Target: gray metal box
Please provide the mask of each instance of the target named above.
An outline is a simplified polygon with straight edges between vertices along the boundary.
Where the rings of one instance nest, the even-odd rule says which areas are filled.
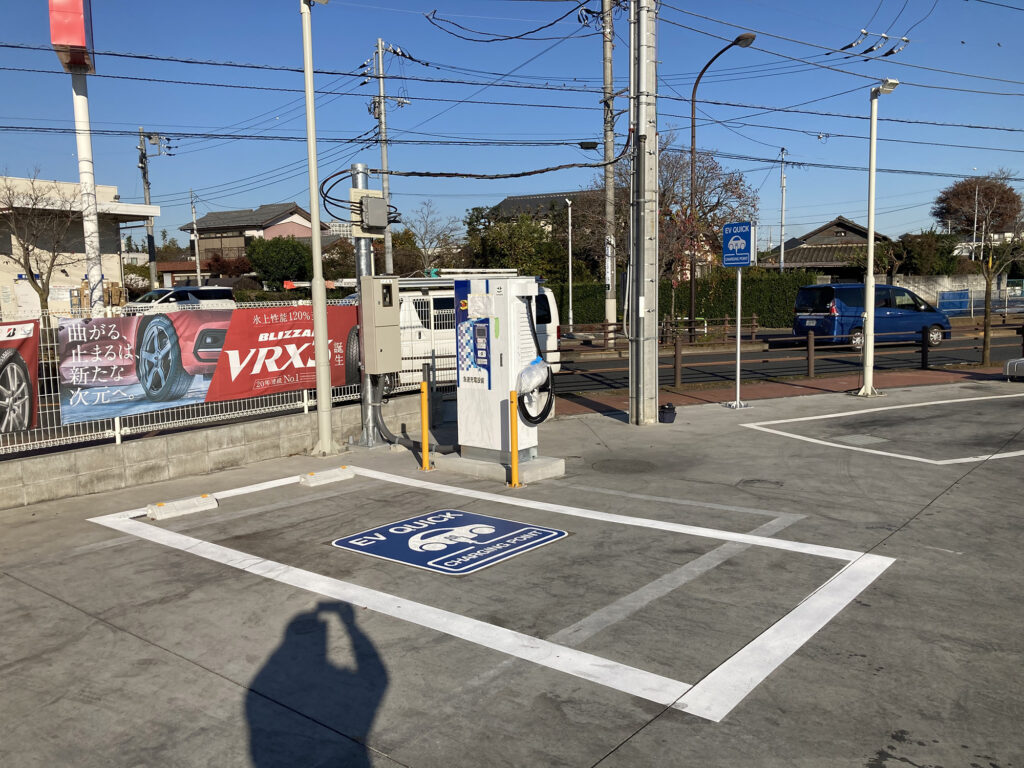
[[[365,196],[361,200],[361,220],[363,229],[384,229],[387,225],[388,211],[387,206],[382,198]]]
[[[362,276],[360,280],[359,322],[360,326],[360,359],[365,373],[377,375],[400,371],[402,367],[401,353],[400,304],[397,277]]]

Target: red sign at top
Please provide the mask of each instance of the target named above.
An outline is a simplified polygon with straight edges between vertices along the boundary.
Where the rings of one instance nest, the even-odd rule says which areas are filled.
[[[49,0],[49,9],[51,32],[51,43],[66,71],[90,74],[96,72],[92,58],[93,39],[90,0]]]

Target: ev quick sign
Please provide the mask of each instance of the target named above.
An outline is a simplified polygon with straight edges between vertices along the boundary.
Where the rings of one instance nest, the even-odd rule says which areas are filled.
[[[751,266],[753,231],[751,222],[742,222],[724,224],[722,241],[723,249],[723,267],[747,267]]]
[[[567,536],[566,531],[457,510],[447,509],[396,522],[332,541],[333,546],[440,573],[458,575],[471,573]]]

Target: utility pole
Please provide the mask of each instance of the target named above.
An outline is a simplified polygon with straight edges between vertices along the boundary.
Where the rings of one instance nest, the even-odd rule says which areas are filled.
[[[383,40],[378,37],[376,51],[376,72],[379,88],[379,93],[375,106],[375,115],[379,121],[382,179],[382,192],[385,206],[389,206],[389,176],[386,116],[386,108],[385,85],[383,61]],[[385,274],[394,274],[392,233],[388,222],[384,228]]]
[[[630,6],[636,6],[631,43],[636,67],[635,89],[631,95],[635,102],[635,123],[632,131],[636,139],[632,204],[634,229],[631,253],[630,304],[630,422],[635,425],[655,424],[658,406],[658,359],[657,354],[658,278],[658,143],[656,97],[657,72],[656,68],[657,16],[654,0],[638,0]]]
[[[151,289],[158,288],[158,278],[156,262],[156,254],[154,234],[154,221],[152,217],[146,218],[147,248]],[[150,185],[148,173],[148,155],[146,151],[146,138],[143,127],[139,126],[139,161],[138,166],[141,170],[144,189],[144,199],[146,206],[150,205]],[[163,154],[163,146],[164,138],[154,133],[149,135],[148,140],[158,147],[157,155]]]
[[[194,192],[190,188],[190,198],[193,229],[192,233],[194,248],[196,279],[196,283],[197,287],[201,285],[200,260],[199,238],[198,234],[196,217],[195,198]]]
[[[614,101],[613,52],[614,29],[613,24],[613,0],[602,0],[603,76],[604,137],[605,237],[605,306],[606,346],[611,346],[613,342],[613,325],[617,320],[616,305],[616,292],[615,194],[614,177],[615,138],[614,129],[615,122]]]
[[[376,443],[377,430],[374,423],[372,406],[373,388],[370,375],[364,371],[361,377],[361,415],[362,431],[360,445],[372,448]],[[372,239],[367,237],[355,237],[356,272],[356,285],[360,285],[360,277],[373,275]],[[367,190],[367,166],[361,163],[351,164],[352,189]],[[368,298],[360,296],[360,301]],[[361,331],[360,338],[365,338]]]
[[[780,232],[780,252],[779,269],[780,273],[784,270],[785,262],[785,222],[786,200],[786,187],[785,164],[786,148],[781,148],[781,164],[780,169],[781,175],[780,179],[781,191],[781,209]]]
[[[972,261],[976,259],[977,239],[977,228],[978,206],[978,197],[979,185],[976,179],[974,219],[972,238],[971,257]]]

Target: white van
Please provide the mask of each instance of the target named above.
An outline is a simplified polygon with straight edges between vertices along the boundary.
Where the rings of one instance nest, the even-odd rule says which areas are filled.
[[[399,286],[403,365],[398,384],[402,386],[419,384],[422,379],[422,363],[430,363],[436,372],[437,381],[454,383],[456,343],[454,295],[454,284],[451,279],[399,279]],[[552,291],[542,286],[540,294],[535,298],[534,313],[538,340],[553,373],[560,371],[560,354],[558,350],[558,309]],[[358,304],[358,294],[353,294],[343,299],[342,304]]]

